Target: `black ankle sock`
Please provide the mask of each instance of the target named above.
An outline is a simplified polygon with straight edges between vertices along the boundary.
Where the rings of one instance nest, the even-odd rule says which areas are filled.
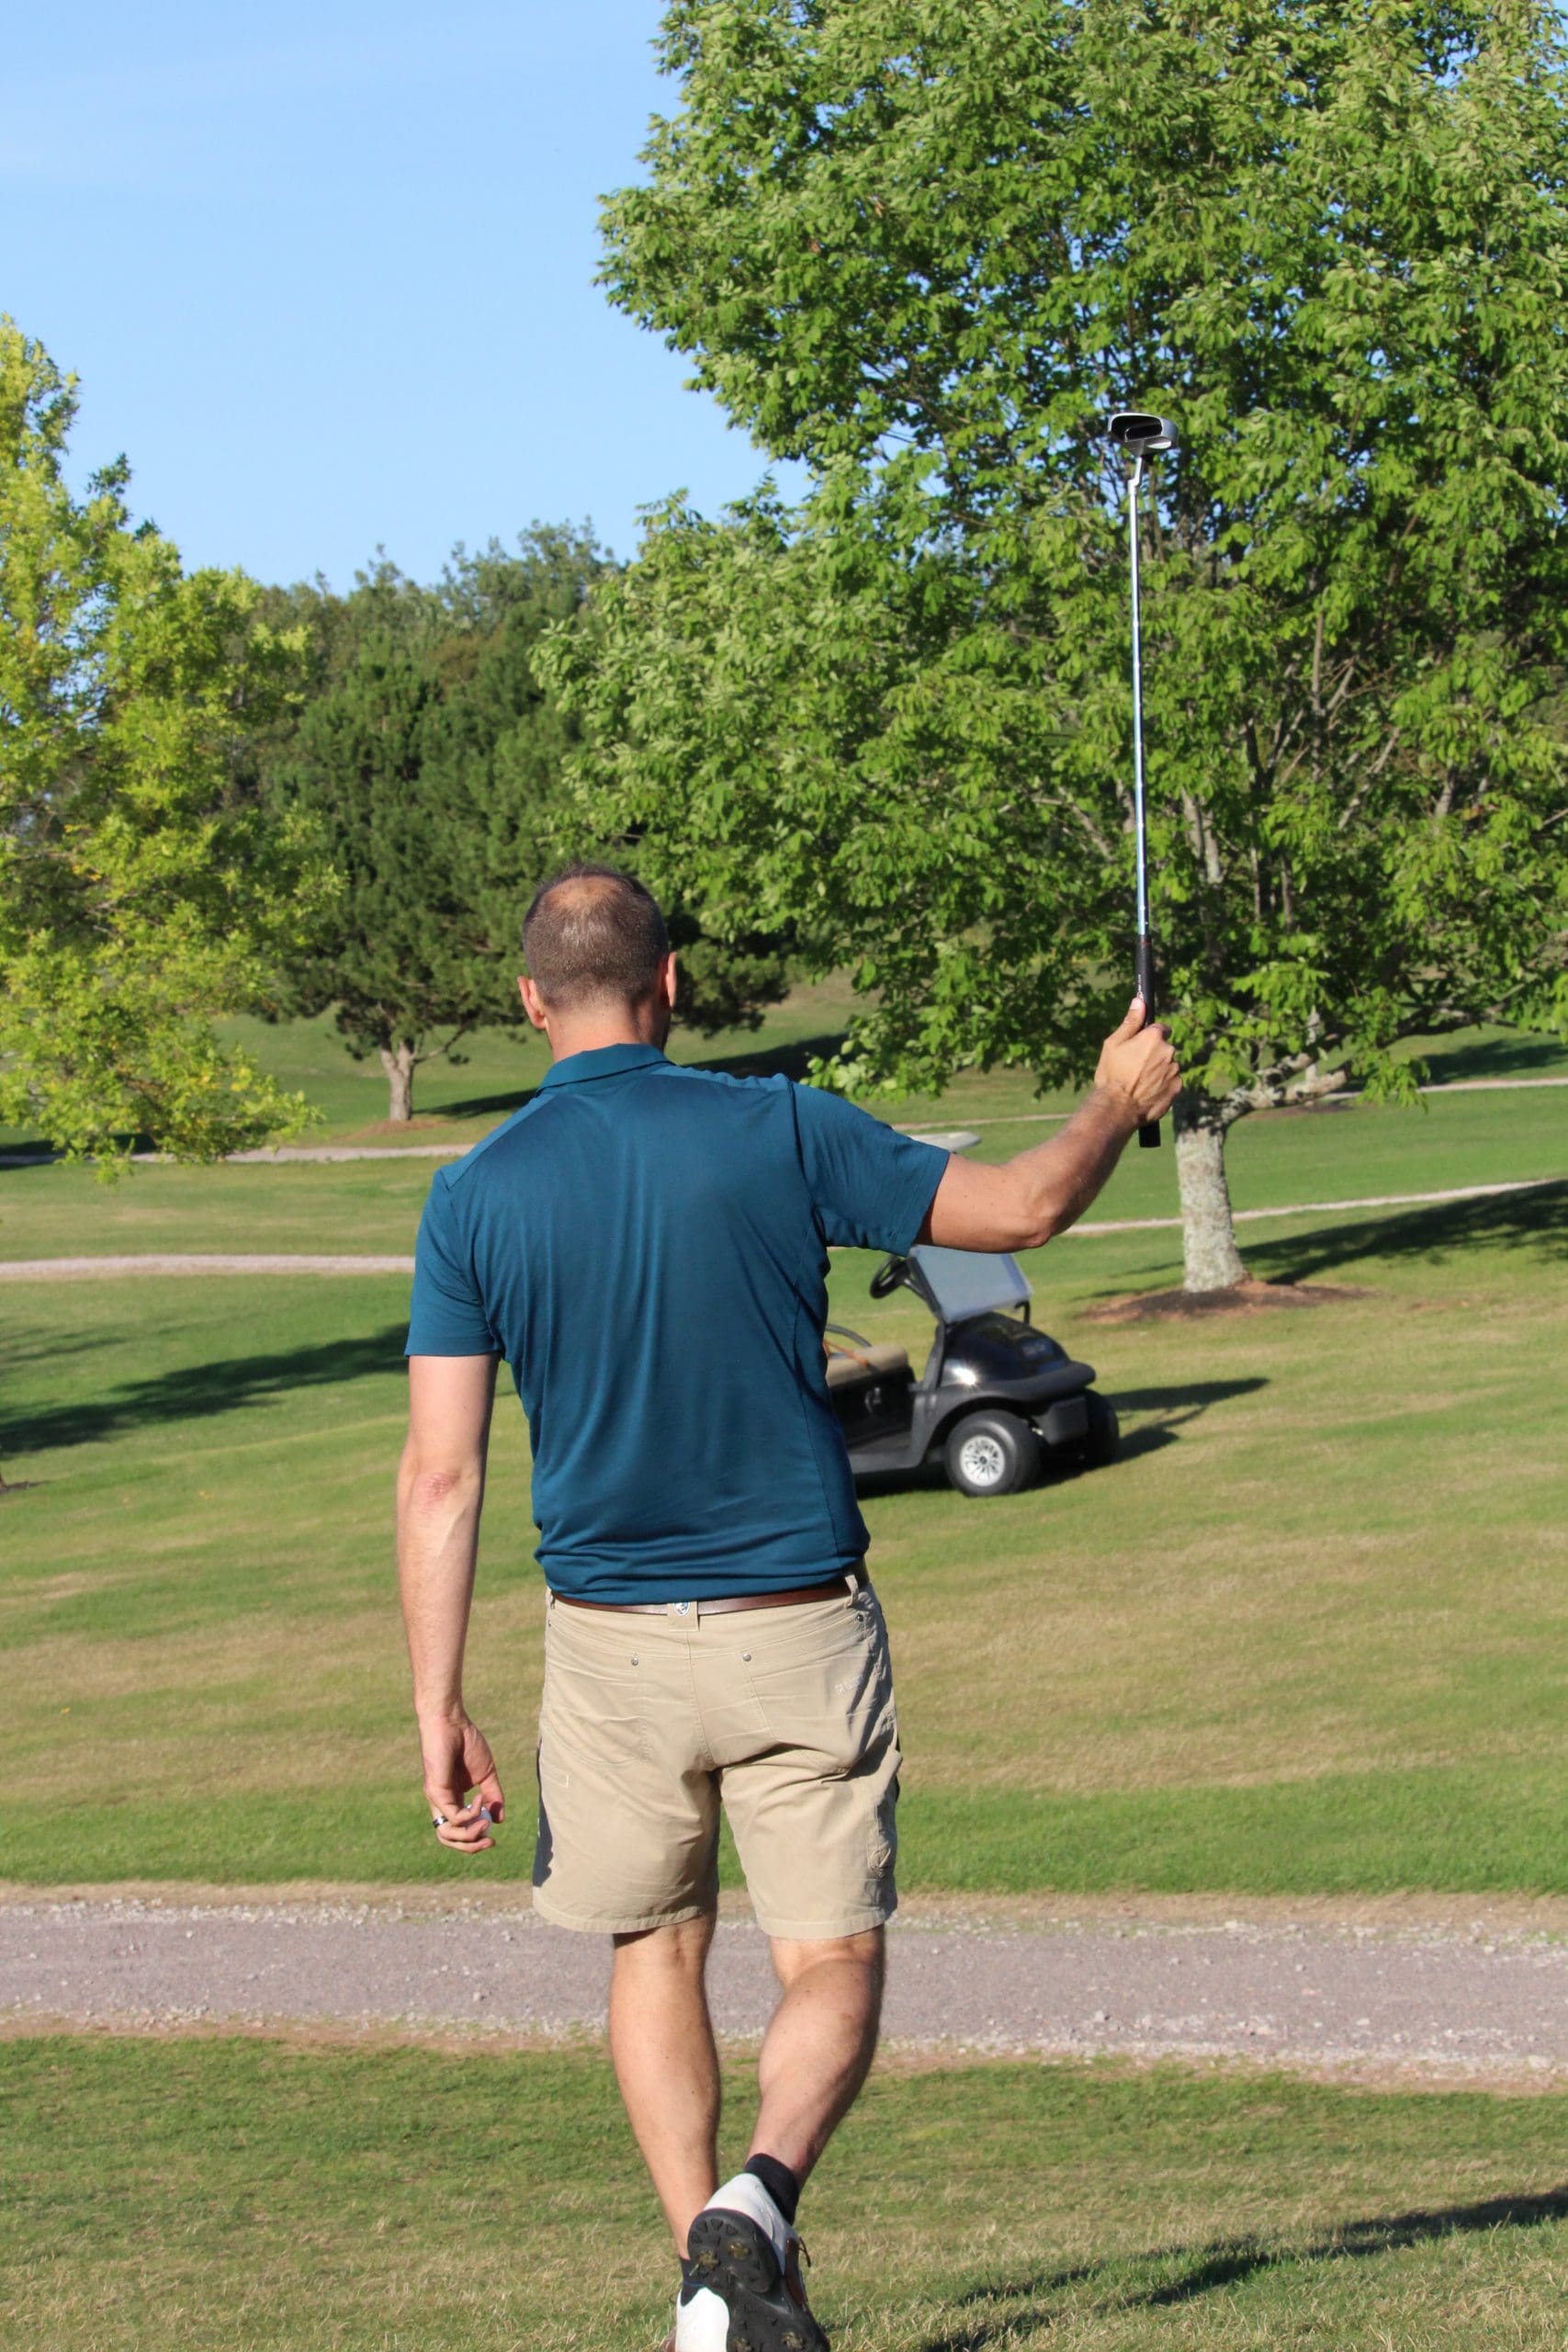
[[[749,2159],[744,2168],[745,2172],[758,2178],[778,2207],[787,2223],[793,2226],[796,2217],[801,2184],[794,2172],[781,2162],[766,2154],[759,2154]]]

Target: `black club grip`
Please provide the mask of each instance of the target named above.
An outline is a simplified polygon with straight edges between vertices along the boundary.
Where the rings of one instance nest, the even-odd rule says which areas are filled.
[[[1145,933],[1135,938],[1135,991],[1143,999],[1146,1022],[1156,1017],[1156,1004],[1153,947],[1150,936]],[[1145,1123],[1138,1128],[1138,1143],[1142,1148],[1158,1148],[1162,1143],[1158,1120]]]

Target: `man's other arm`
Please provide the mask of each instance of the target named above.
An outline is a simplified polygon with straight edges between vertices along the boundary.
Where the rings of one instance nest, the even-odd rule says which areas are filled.
[[[998,1166],[976,1162],[956,1155],[949,1162],[919,1238],[947,1247],[983,1251],[999,1251],[1041,1246],[1073,1224],[1099,1193],[1132,1135],[1144,1122],[1163,1116],[1179,1091],[1180,1074],[1167,1034],[1158,1023],[1146,1025],[1142,1001],[1135,999],[1125,1019],[1102,1047],[1092,1091],[1056,1137]]]
[[[474,1853],[493,1844],[478,1804],[466,1804],[471,1790],[499,1820],[503,1798],[488,1742],[468,1716],[462,1696],[463,1660],[476,1563],[491,1418],[499,1358],[493,1354],[463,1356],[412,1355],[409,1360],[410,1424],[397,1486],[398,1565],[423,1766],[424,1792],[433,1813],[446,1816],[437,1834],[447,1846]]]

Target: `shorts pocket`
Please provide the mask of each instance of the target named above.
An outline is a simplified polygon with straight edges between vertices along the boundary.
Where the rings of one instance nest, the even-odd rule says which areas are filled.
[[[800,1628],[791,1628],[791,1638],[772,1652],[761,1638],[742,1668],[771,1739],[783,1746],[813,1753],[830,1772],[852,1771],[883,1739],[893,1736],[893,1698],[891,1668],[880,1616],[870,1610],[835,1614],[815,1641],[802,1641]]]
[[[546,1645],[546,1668],[541,1710],[541,1742],[549,1748],[579,1749],[586,1743],[601,1758],[652,1759],[655,1747],[651,1717],[649,1680],[633,1642],[621,1638],[581,1644],[570,1636],[563,1640],[553,1623]]]

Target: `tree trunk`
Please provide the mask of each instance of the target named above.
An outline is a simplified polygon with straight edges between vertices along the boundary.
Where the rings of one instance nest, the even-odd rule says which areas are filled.
[[[400,1040],[394,1047],[384,1046],[379,1049],[381,1062],[389,1082],[389,1095],[388,1118],[392,1122],[409,1122],[412,1115],[412,1085],[415,1062],[414,1046],[412,1040]]]
[[[1235,1244],[1232,1209],[1224,1164],[1225,1124],[1213,1099],[1184,1089],[1175,1104],[1173,1117],[1177,1167],[1183,1223],[1184,1288],[1190,1293],[1213,1292],[1234,1287],[1247,1277]]]

